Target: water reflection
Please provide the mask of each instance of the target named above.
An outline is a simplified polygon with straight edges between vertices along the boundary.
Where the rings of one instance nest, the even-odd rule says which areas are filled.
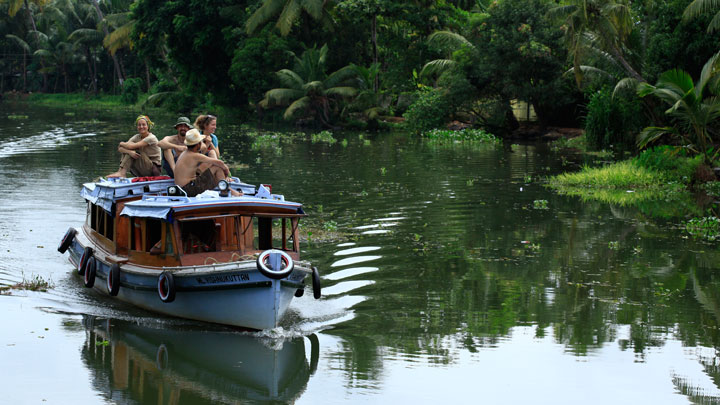
[[[113,402],[124,404],[199,404],[236,403],[248,400],[264,402],[292,402],[305,388],[318,363],[319,351],[316,337],[275,340],[234,332],[201,330],[175,329],[162,325],[144,326],[121,320],[84,316],[83,321],[86,331],[86,341],[81,351],[81,356],[93,375],[95,389]],[[310,346],[310,360],[306,356],[306,341]]]

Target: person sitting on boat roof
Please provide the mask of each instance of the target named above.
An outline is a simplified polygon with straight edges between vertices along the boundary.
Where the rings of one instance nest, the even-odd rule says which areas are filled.
[[[196,128],[186,132],[185,141],[188,149],[181,154],[175,166],[175,183],[181,187],[189,196],[195,196],[207,190],[215,188],[220,180],[226,179],[230,175],[229,168],[221,160],[208,157],[201,153],[201,146],[203,137]],[[231,189],[232,196],[241,196],[243,193]]]
[[[199,130],[201,134],[205,136],[204,143],[208,150],[202,152],[210,157],[216,158],[220,158],[219,144],[217,136],[214,133],[217,127],[217,117],[210,114],[202,115],[197,117],[194,123],[194,127]]]
[[[161,152],[156,136],[150,132],[154,125],[147,115],[139,115],[135,121],[138,133],[133,136],[126,142],[119,142],[118,151],[122,154],[120,166],[117,172],[108,175],[107,178],[118,177],[126,177],[128,170],[136,177],[157,176],[161,174]]]
[[[181,153],[183,153],[188,147],[184,144],[186,132],[192,128],[192,125],[190,121],[187,117],[179,117],[174,127],[177,131],[177,134],[164,137],[157,145],[162,149],[162,166],[167,174],[171,177],[174,177],[174,173],[175,165]]]

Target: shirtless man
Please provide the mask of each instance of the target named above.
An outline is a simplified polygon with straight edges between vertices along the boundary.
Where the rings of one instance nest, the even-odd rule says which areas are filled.
[[[194,129],[186,132],[184,144],[187,146],[187,150],[181,154],[175,165],[175,183],[180,186],[186,192],[188,196],[195,196],[207,190],[215,188],[220,180],[226,179],[229,174],[229,169],[221,160],[208,157],[201,153],[201,145],[204,137],[200,134],[198,130]],[[243,193],[231,189],[232,196],[242,196]]]
[[[166,172],[170,177],[174,177],[174,172],[176,163],[181,153],[185,151],[188,147],[184,144],[186,132],[191,129],[192,125],[190,121],[187,117],[179,117],[174,127],[177,131],[177,134],[164,137],[157,145],[162,149],[163,158],[162,165]]]

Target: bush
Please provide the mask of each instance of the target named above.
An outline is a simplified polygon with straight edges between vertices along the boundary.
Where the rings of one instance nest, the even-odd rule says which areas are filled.
[[[623,151],[635,151],[635,137],[646,125],[646,120],[642,112],[640,101],[636,99],[629,99],[619,96],[613,97],[610,88],[603,88],[591,96],[587,108],[588,109],[585,124],[587,146],[592,150],[613,149]]]
[[[696,169],[702,162],[702,156],[699,155],[693,158],[684,157],[684,150],[680,148],[666,145],[648,149],[644,151],[634,159],[637,165],[646,168],[660,172],[664,172],[677,180],[686,182],[691,179]]]
[[[436,89],[419,90],[417,101],[413,102],[403,116],[406,118],[408,128],[415,133],[419,133],[444,126],[447,122],[450,114],[450,108],[447,101],[440,91]]]
[[[142,84],[142,80],[139,78],[129,78],[124,81],[123,86],[121,97],[121,101],[125,104],[131,105],[137,103],[139,96],[141,92]]]

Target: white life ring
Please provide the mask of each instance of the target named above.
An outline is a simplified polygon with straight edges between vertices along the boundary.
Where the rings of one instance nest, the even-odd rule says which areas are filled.
[[[281,250],[273,249],[269,249],[260,254],[257,259],[257,267],[260,272],[267,277],[273,279],[281,279],[286,277],[294,270],[294,262],[289,254]],[[269,258],[271,253],[276,253],[280,255],[283,266],[278,270],[271,269],[268,265]]]

